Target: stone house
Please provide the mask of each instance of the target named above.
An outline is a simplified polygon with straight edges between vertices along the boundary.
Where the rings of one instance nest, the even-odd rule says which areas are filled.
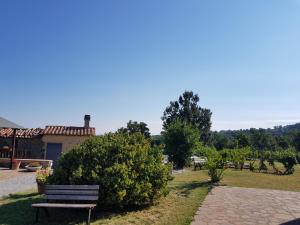
[[[66,152],[90,137],[95,135],[95,128],[90,126],[90,116],[85,114],[84,121],[84,127],[64,126],[46,126],[43,132],[42,141],[44,142],[45,152],[45,158],[50,159],[54,161],[54,165],[61,154]]]
[[[94,127],[90,127],[90,115],[85,115],[84,120],[84,127],[66,126],[46,126],[45,129],[38,128],[32,129],[22,129],[17,131],[16,138],[16,148],[15,157],[17,158],[46,159],[53,160],[54,166],[62,153],[66,152],[75,146],[79,144],[90,137],[95,135],[96,132]],[[4,146],[11,148],[12,140],[13,130],[8,128],[0,129],[0,148]],[[6,158],[5,154],[0,154],[0,158]]]

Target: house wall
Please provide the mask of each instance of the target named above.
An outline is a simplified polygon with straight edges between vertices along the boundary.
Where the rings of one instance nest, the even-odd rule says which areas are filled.
[[[47,143],[61,143],[62,145],[62,152],[64,153],[68,151],[85,140],[91,137],[89,136],[73,136],[55,135],[44,135],[42,139],[45,144],[45,148],[47,152]]]

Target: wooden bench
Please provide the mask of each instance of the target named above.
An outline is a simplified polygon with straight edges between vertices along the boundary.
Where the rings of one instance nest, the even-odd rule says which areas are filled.
[[[40,207],[45,210],[47,217],[49,214],[47,208],[65,208],[88,209],[88,215],[87,224],[89,225],[90,223],[91,211],[96,207],[96,203],[98,199],[99,191],[99,185],[46,185],[45,190],[44,199],[46,199],[46,203],[40,203],[32,204],[32,207],[36,208],[36,222],[38,222],[39,212]],[[50,203],[49,201],[56,201]],[[70,200],[71,202],[65,203]]]

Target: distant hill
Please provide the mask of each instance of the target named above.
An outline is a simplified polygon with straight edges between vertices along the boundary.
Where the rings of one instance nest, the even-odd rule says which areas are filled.
[[[300,133],[300,123],[295,123],[297,124],[282,126],[276,126],[273,128],[263,129],[263,130],[267,131],[267,132],[277,136],[284,135],[286,135],[294,133]],[[240,133],[245,133],[243,134],[249,135],[252,129],[260,129],[262,128],[251,128],[249,129],[231,130],[226,130],[216,131],[212,133],[222,134],[227,137],[230,138],[235,136]],[[160,135],[152,135],[151,137],[153,141],[157,143],[161,143],[162,141],[162,136]]]
[[[268,129],[268,131],[270,131],[272,133],[277,135],[286,134],[298,132],[300,132],[300,123],[296,123],[296,124],[284,126],[277,126],[272,129]]]

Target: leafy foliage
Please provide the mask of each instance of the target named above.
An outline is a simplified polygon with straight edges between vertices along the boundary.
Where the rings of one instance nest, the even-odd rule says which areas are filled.
[[[202,149],[202,155],[206,157],[207,161],[205,165],[208,170],[208,175],[210,176],[211,180],[212,183],[218,182],[221,180],[223,173],[226,168],[226,162],[227,160],[225,155],[213,148],[208,148],[206,147]]]
[[[270,152],[264,152],[265,156],[270,164],[273,168],[276,174],[283,175],[293,174],[294,172],[294,167],[297,163],[297,160],[295,151],[294,151],[290,149],[287,150]],[[284,171],[280,171],[276,166],[275,163],[276,161],[283,164],[283,165],[285,169]]]
[[[162,135],[152,135],[151,137],[152,145],[162,145],[163,143],[163,139]]]
[[[298,124],[283,126],[277,126],[272,129],[254,129],[254,128],[242,130],[232,130],[216,132],[213,132],[211,136],[210,144],[215,146],[217,149],[234,148],[241,148],[249,146],[254,150],[264,151],[271,150],[281,149],[285,150],[294,147],[299,153],[300,149],[300,123],[296,123]]]
[[[162,160],[162,149],[158,147],[150,148],[150,140],[138,133],[133,134],[121,133],[110,133],[103,136],[94,137],[87,140],[67,153],[63,155],[59,162],[58,167],[54,170],[54,174],[50,178],[50,183],[55,184],[96,184],[100,186],[99,199],[100,205],[109,206],[117,206],[121,207],[131,205],[145,205],[150,204],[162,196],[167,195],[167,182],[171,179],[169,166],[163,165]]]
[[[175,120],[166,127],[162,133],[163,135],[166,150],[166,154],[169,156],[169,160],[174,163],[175,167],[182,168],[188,164],[192,155],[193,151],[199,144],[199,133],[198,129],[180,120]]]
[[[50,175],[50,170],[48,169],[40,169],[42,170],[38,170],[36,174],[36,180],[37,184],[43,185],[47,183],[48,181],[48,179]]]
[[[297,150],[298,151],[300,152],[300,131],[298,134],[297,132],[294,136],[294,138],[293,143],[295,147]]]
[[[221,150],[228,147],[228,145],[229,139],[225,136],[221,134],[219,134],[216,132],[212,135],[213,139],[213,143],[212,143],[214,147],[218,150]]]
[[[236,137],[237,141],[237,147],[240,148],[245,148],[250,146],[250,142],[248,137],[244,134],[243,133],[239,133]]]
[[[236,169],[241,169],[242,171],[245,162],[249,157],[251,152],[250,148],[242,148],[240,149],[227,149],[222,151],[223,157],[230,161],[234,163]]]
[[[290,141],[288,137],[284,136],[276,136],[275,139],[278,147],[282,149],[288,149],[289,147],[289,145]]]
[[[208,142],[211,125],[211,116],[212,114],[210,110],[203,108],[198,105],[200,99],[197,94],[195,94],[191,91],[186,91],[179,97],[178,101],[171,101],[169,106],[165,110],[162,118],[163,122],[163,125],[165,129],[173,122],[178,119],[187,124],[190,124],[198,128],[201,136],[201,141]]]
[[[276,143],[274,138],[271,134],[267,133],[264,129],[252,129],[250,130],[251,134],[251,138],[252,148],[255,150],[275,150],[276,146]]]
[[[282,151],[278,151],[274,153],[273,152],[274,158],[274,159],[283,164],[285,168],[285,171],[282,173],[285,174],[293,174],[295,169],[294,168],[294,167],[297,163],[296,152],[290,149],[288,150]]]
[[[149,128],[148,128],[146,123],[142,122],[139,122],[130,120],[127,124],[127,127],[125,128],[123,127],[118,130],[118,132],[125,133],[133,134],[136,133],[140,133],[144,135],[145,137],[150,138],[151,135],[150,132]]]

